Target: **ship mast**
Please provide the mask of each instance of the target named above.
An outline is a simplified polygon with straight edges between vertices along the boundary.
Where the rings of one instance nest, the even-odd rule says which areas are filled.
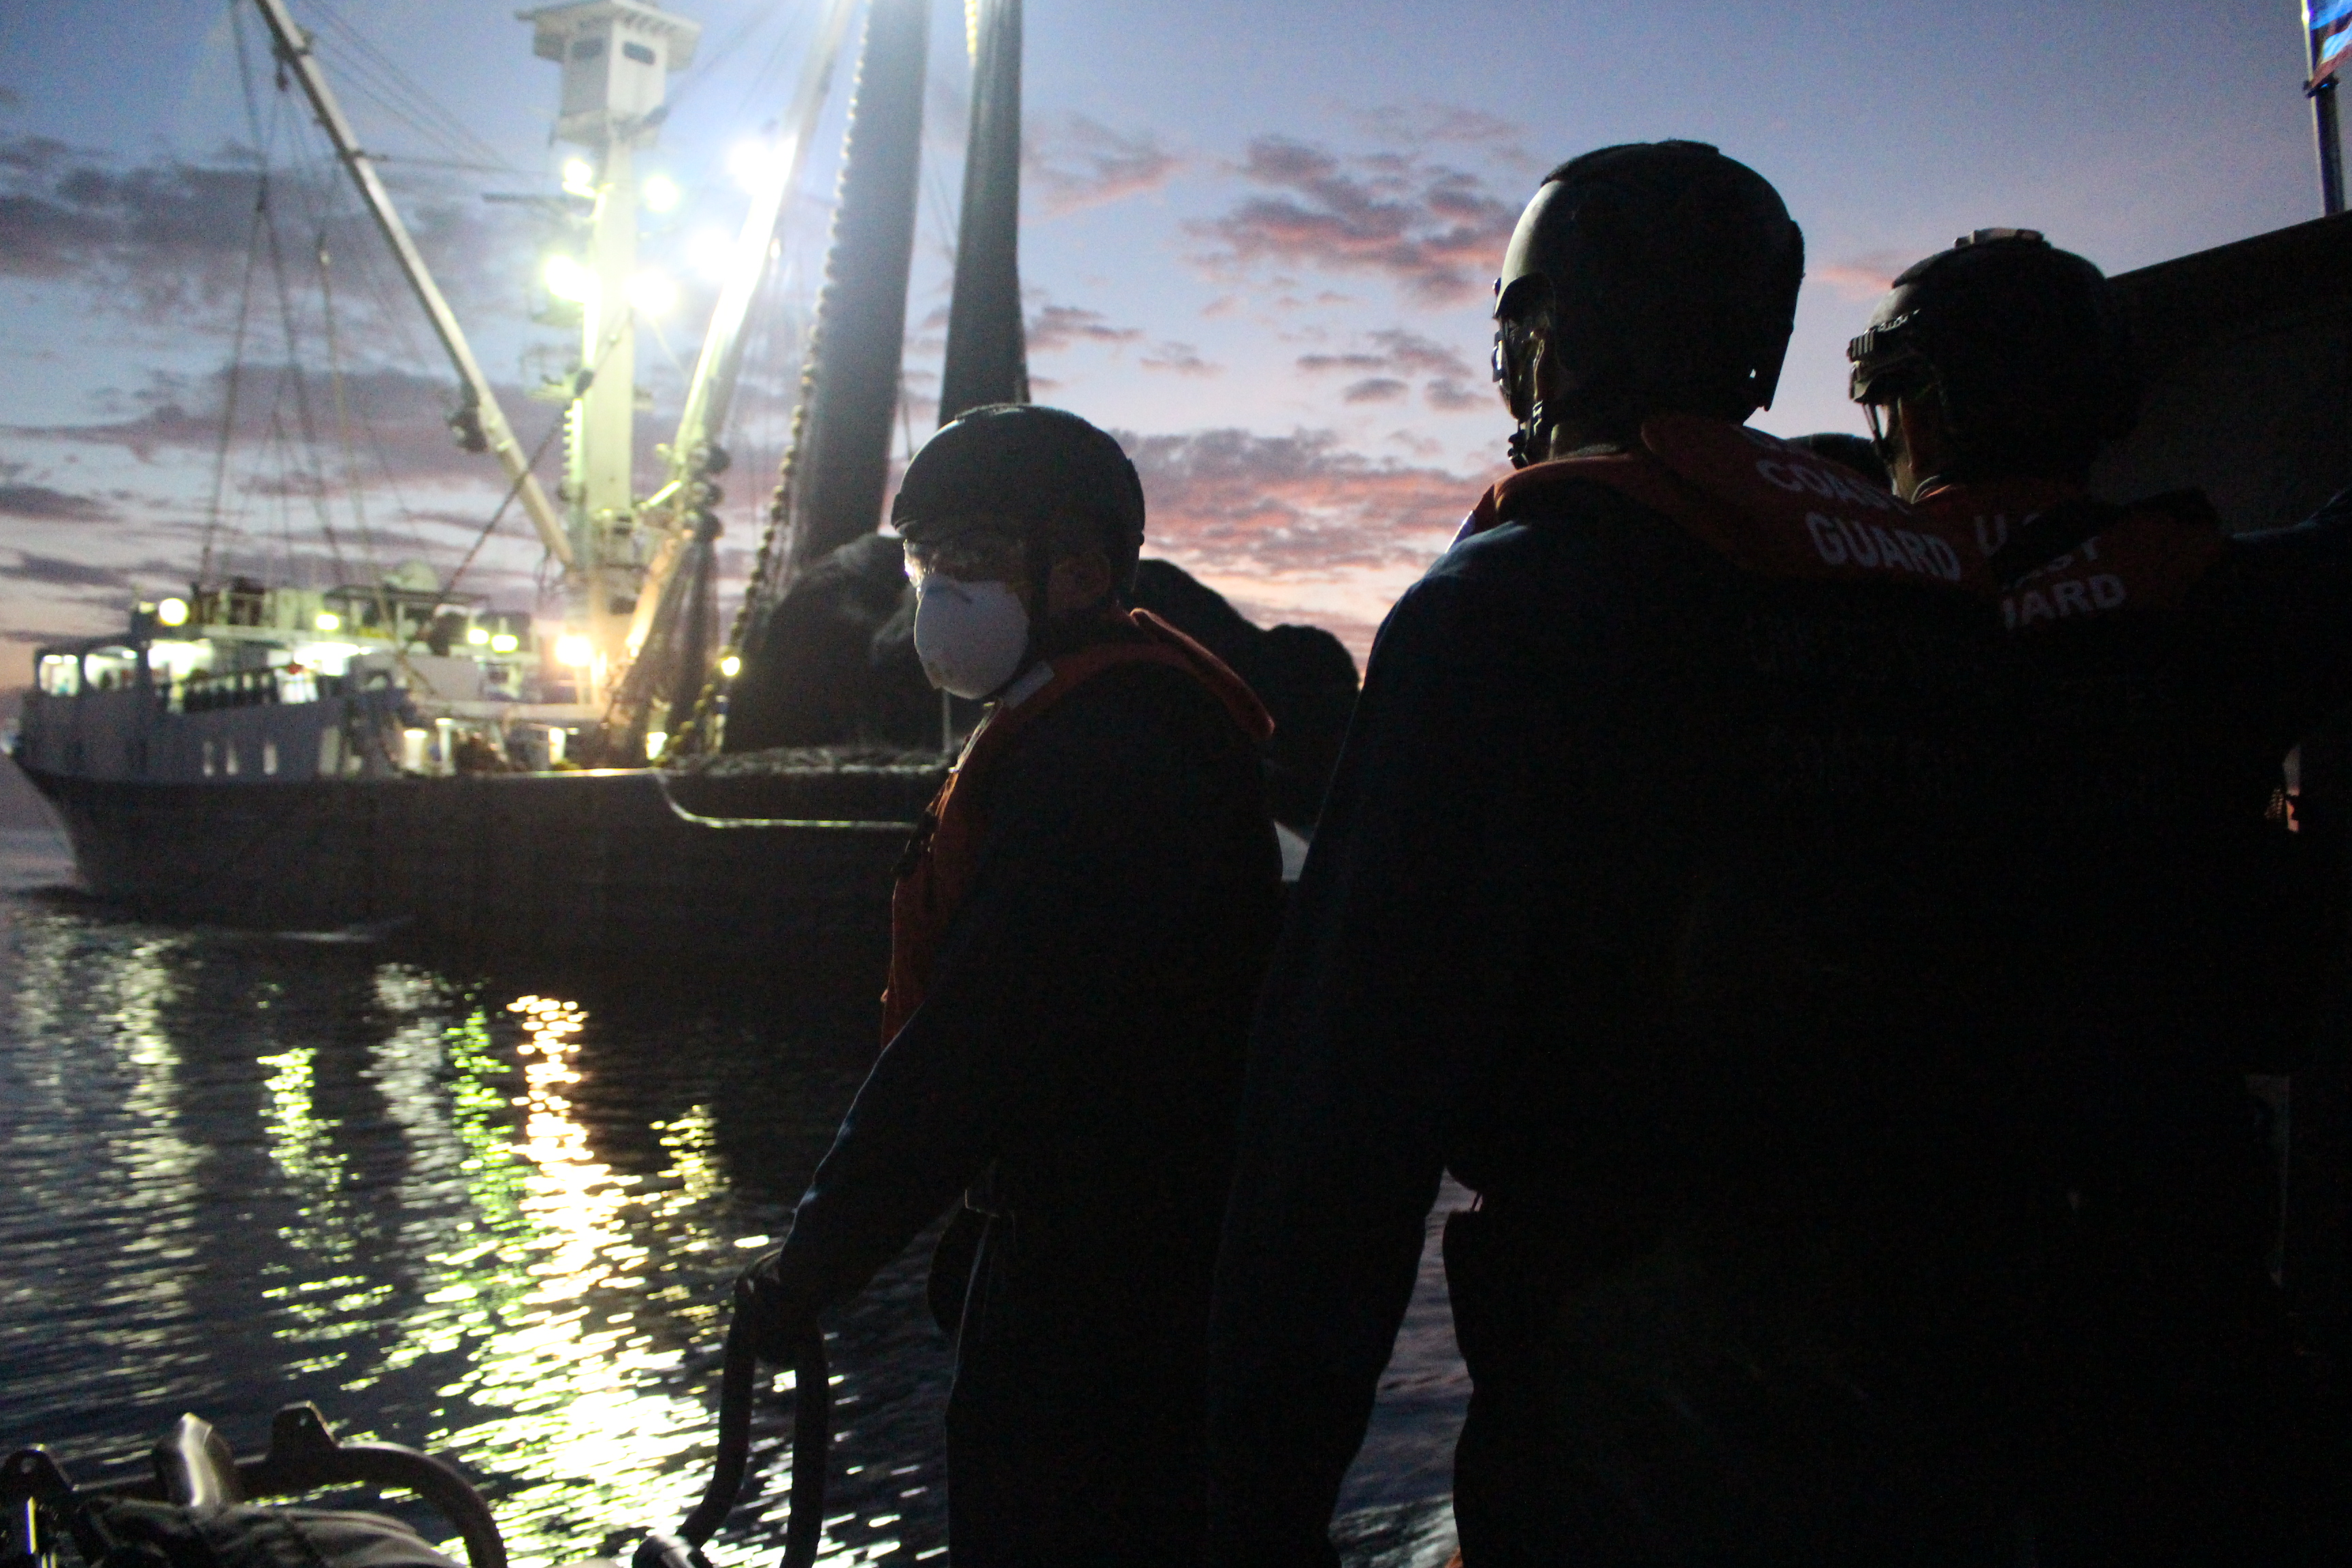
[[[1018,220],[1021,155],[1023,19],[1021,0],[966,0],[968,37],[973,73],[970,126],[939,415],[941,426],[975,405],[1030,400],[1018,268]]]
[[[682,721],[696,704],[709,675],[716,616],[713,604],[718,478],[730,459],[720,443],[741,369],[745,329],[754,297],[777,252],[779,223],[805,164],[856,0],[832,0],[807,56],[781,139],[767,150],[688,387],[677,433],[666,450],[670,478],[639,509],[662,523],[624,645],[627,664],[604,719],[601,750],[617,762],[660,749],[672,717]]]
[[[877,530],[887,474],[890,417],[897,405],[916,197],[928,8],[922,0],[873,0],[846,145],[832,247],[804,379],[804,397],[763,542],[730,646],[740,663],[728,697],[731,711],[756,717],[788,703],[795,655],[773,613],[794,579],[828,552]],[[942,420],[981,403],[1028,400],[1029,392],[1017,266],[1023,12],[1018,0],[966,0],[967,39],[973,59],[972,110],[940,405]],[[757,745],[766,728],[756,721],[724,735],[725,747]],[[696,721],[712,706],[708,693]]]
[[[587,663],[580,669],[581,700],[603,703],[627,656],[626,643],[643,578],[633,471],[635,403],[635,304],[639,194],[635,154],[654,142],[665,113],[667,78],[690,63],[701,26],[641,0],[578,0],[519,14],[534,26],[534,54],[562,66],[562,106],[555,135],[589,150],[593,159],[567,173],[566,188],[593,201],[585,258],[550,258],[550,290],[579,305],[583,320],[582,357],[568,416],[565,500],[580,591],[580,631],[585,635]]]
[[[557,511],[530,469],[530,460],[518,441],[447,301],[439,289],[343,111],[318,68],[308,34],[295,23],[283,0],[255,0],[280,62],[301,88],[323,130],[355,182],[368,211],[387,241],[408,284],[419,300],[461,381],[463,403],[449,423],[467,450],[489,450],[498,457],[549,553],[570,572],[578,563]]]

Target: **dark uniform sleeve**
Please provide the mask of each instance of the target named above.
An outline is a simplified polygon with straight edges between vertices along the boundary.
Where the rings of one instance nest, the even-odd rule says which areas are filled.
[[[1212,703],[1186,677],[1156,670],[1108,675],[1035,722],[994,782],[982,859],[971,893],[952,921],[924,1002],[882,1053],[800,1204],[775,1270],[785,1310],[817,1310],[856,1293],[974,1178],[1020,1119],[1047,1116],[1087,1068],[1081,1049],[1098,1048],[1124,988],[1119,978],[1158,960],[1197,916],[1190,903],[1202,895],[1212,761],[1187,739],[1198,727],[1169,722],[1167,704]]]
[[[2295,527],[2237,535],[2231,558],[2200,603],[2216,625],[2212,645],[2198,647],[2199,675],[2227,694],[2228,716],[2239,724],[2260,727],[2260,743],[2279,754],[2352,700],[2352,492],[2347,492],[2313,518]]]
[[[1580,728],[1580,704],[1610,681],[1597,651],[1610,637],[1596,611],[1609,600],[1558,541],[1508,526],[1455,548],[1399,603],[1385,624],[1253,1035],[1239,1163],[1219,1266],[1212,1326],[1212,1562],[1221,1565],[1336,1563],[1328,1526],[1414,1283],[1427,1215],[1462,1116],[1508,1018],[1527,1011],[1528,875],[1573,853],[1581,802],[1558,762]]]

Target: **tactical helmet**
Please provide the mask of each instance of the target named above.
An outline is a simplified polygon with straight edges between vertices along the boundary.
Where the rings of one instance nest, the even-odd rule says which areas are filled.
[[[1851,395],[1869,409],[1884,451],[1888,440],[1877,410],[1901,397],[1938,398],[1964,468],[2024,470],[2086,466],[2100,445],[2128,434],[2137,416],[2137,391],[2127,324],[2110,282],[2091,261],[2054,247],[2038,230],[1982,228],[1905,270],[1874,311],[1869,328],[1849,344]]]
[[[1548,439],[1527,345],[1537,330],[1547,335],[1564,395],[1588,412],[1639,416],[1663,408],[1738,418],[1773,400],[1804,270],[1802,235],[1770,183],[1707,143],[1668,141],[1604,147],[1564,163],[1549,175],[1517,223],[1496,289],[1495,376],[1520,422],[1514,460],[1534,460]]]
[[[1115,438],[1073,413],[1035,405],[997,404],[970,409],[937,431],[912,458],[892,505],[891,523],[909,542],[937,538],[941,525],[979,516],[1009,519],[1024,526],[1038,552],[1045,549],[1049,531],[1074,519],[1091,524],[1112,563],[1122,594],[1129,588],[1145,531],[1145,500],[1136,468]]]

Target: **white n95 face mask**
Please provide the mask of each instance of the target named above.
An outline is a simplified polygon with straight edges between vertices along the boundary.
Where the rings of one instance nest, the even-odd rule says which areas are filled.
[[[997,581],[964,582],[933,574],[926,575],[919,586],[914,634],[916,650],[930,684],[957,697],[978,699],[998,690],[1016,675],[1029,641],[1029,617],[1020,599],[1009,584]]]

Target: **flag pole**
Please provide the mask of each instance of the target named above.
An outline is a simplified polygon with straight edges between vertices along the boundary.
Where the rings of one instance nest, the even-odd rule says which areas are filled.
[[[2340,8],[2306,0],[2304,7],[2305,29],[2311,78],[2305,89],[2312,106],[2324,215],[2334,216],[2345,211],[2341,142],[2338,116],[2338,67],[2343,56],[2331,50],[2323,57],[2325,47],[2345,30],[2347,20]],[[2321,15],[2315,24],[2315,9]]]

